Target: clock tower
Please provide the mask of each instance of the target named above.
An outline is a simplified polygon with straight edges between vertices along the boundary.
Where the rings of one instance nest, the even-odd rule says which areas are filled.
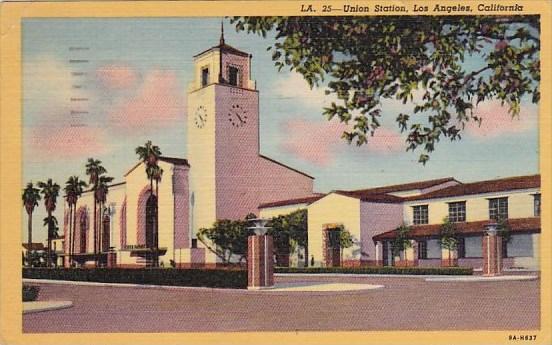
[[[226,44],[222,32],[219,44],[194,56],[194,79],[188,86],[187,155],[191,165],[190,180],[190,221],[193,238],[200,228],[211,226],[216,219],[230,219],[243,218],[243,208],[239,205],[240,199],[247,195],[247,189],[254,189],[254,171],[244,171],[245,167],[255,164],[259,151],[259,137],[258,94],[254,81],[250,79],[250,71],[251,55]]]
[[[258,214],[259,204],[280,200],[312,196],[313,177],[262,155],[259,150],[259,97],[255,82],[251,78],[251,55],[225,43],[222,31],[219,44],[194,56],[194,79],[188,87],[187,132],[187,157],[191,167],[189,175],[190,197],[190,233],[193,239],[200,228],[210,227],[217,219],[242,219],[249,213]],[[212,255],[208,253],[207,262],[214,262]]]

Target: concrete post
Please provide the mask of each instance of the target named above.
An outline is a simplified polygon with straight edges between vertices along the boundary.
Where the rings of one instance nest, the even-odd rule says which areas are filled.
[[[501,275],[502,267],[502,241],[501,237],[497,233],[496,223],[492,223],[486,226],[486,232],[483,237],[482,243],[483,263],[483,276],[494,276]]]
[[[252,235],[248,237],[248,289],[256,290],[270,288],[274,286],[273,271],[273,238],[269,235]]]
[[[377,241],[375,245],[375,265],[378,266],[383,266],[383,245],[381,241]]]

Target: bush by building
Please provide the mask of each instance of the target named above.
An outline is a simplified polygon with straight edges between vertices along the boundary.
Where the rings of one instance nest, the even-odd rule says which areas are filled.
[[[157,268],[136,269],[128,268],[57,268],[53,269],[45,268],[23,268],[23,278],[94,282],[109,283],[147,284],[156,285],[201,287],[224,288],[232,288],[241,289],[247,287],[247,271],[238,269],[191,269]]]
[[[38,297],[40,289],[40,287],[38,286],[27,285],[23,285],[22,290],[22,298],[23,302],[35,301]]]
[[[301,268],[275,267],[275,273],[303,273],[314,274],[331,273],[354,274],[373,274],[418,275],[473,275],[473,269],[468,267],[396,267],[386,266],[384,267],[321,267]]]

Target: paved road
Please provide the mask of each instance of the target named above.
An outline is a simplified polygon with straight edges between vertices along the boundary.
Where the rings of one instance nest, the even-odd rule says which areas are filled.
[[[349,294],[293,292],[260,292],[196,290],[170,290],[58,285],[42,285],[39,300],[53,299],[73,301],[75,307],[63,310],[23,315],[23,332],[120,332],[257,331],[334,330],[463,330],[476,329],[493,330],[516,329],[539,329],[539,281],[475,282],[442,283],[438,282],[426,282],[419,278],[313,277],[278,277],[276,282],[287,283],[291,282],[318,281],[379,284],[385,285],[384,289],[357,291]]]

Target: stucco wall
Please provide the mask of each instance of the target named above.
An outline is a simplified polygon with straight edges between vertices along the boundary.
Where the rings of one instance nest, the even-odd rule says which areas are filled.
[[[508,197],[508,212],[509,218],[525,218],[534,216],[533,207],[533,195],[539,191],[538,189],[528,189],[526,190],[512,191],[500,193],[491,193],[472,195],[468,195],[446,198],[406,202],[404,205],[404,212],[405,220],[408,224],[412,224],[413,220],[413,210],[412,206],[419,205],[428,205],[429,224],[437,224],[441,223],[444,217],[448,216],[448,202],[466,201],[466,221],[477,221],[489,219],[489,203],[488,198]]]
[[[403,206],[400,204],[364,202],[360,202],[360,209],[361,235],[361,250],[362,254],[360,258],[363,261],[367,261],[372,264],[375,264],[376,257],[375,248],[376,250],[372,237],[378,234],[395,228],[401,225],[403,217]]]
[[[360,223],[360,200],[353,198],[333,193],[331,193],[323,198],[313,203],[308,206],[308,232],[309,262],[314,255],[315,266],[320,266],[323,259],[323,225],[333,223],[342,224],[351,234],[355,243],[353,247],[345,249],[343,255],[343,260],[349,260],[360,259],[360,240],[361,236]]]

